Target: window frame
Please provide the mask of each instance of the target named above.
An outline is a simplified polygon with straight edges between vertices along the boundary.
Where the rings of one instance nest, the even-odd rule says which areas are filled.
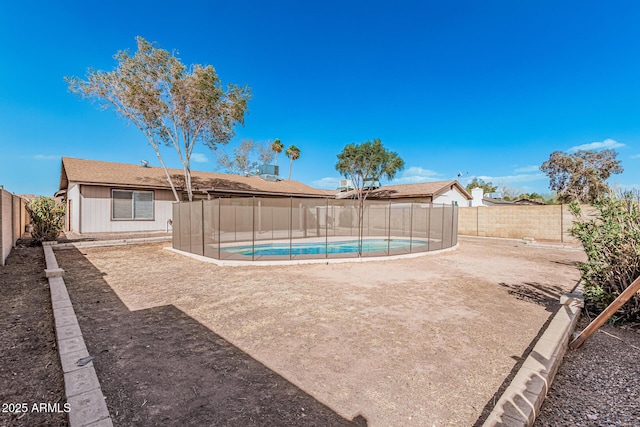
[[[111,221],[155,221],[155,192],[152,190],[139,190],[125,189],[111,188],[111,213],[110,217]],[[115,213],[114,192],[126,192],[131,194],[131,217],[127,218],[115,218]],[[151,218],[135,218],[135,193],[151,193]]]

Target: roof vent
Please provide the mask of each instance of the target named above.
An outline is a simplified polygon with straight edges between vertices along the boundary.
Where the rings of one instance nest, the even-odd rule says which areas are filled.
[[[148,161],[144,160],[141,160],[141,166],[147,168],[145,167],[149,167],[149,165]]]

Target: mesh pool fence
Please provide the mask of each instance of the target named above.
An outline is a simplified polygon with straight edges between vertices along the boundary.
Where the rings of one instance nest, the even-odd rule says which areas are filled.
[[[387,256],[430,251],[448,248],[457,244],[458,212],[456,205],[368,200],[364,203],[361,234],[358,225],[358,200],[291,198],[233,197],[175,203],[173,207],[173,248],[187,252],[222,260],[286,260]]]

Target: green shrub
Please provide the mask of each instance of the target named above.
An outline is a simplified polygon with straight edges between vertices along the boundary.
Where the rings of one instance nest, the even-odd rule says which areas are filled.
[[[48,241],[53,241],[57,239],[64,226],[65,206],[56,199],[47,197],[38,197],[26,203],[26,209],[29,214],[33,227],[31,235],[37,242]]]
[[[584,286],[585,301],[588,309],[597,313],[602,311],[640,275],[640,198],[638,193],[627,192],[616,194],[612,193],[594,202],[595,214],[585,216],[576,202],[569,205],[577,219],[569,232],[581,241],[587,256],[587,262],[579,264]],[[637,293],[615,314],[618,319],[631,322],[640,322],[640,297]]]

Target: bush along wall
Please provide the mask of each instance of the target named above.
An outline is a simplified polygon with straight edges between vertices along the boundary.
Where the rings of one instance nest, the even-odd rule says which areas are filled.
[[[586,307],[588,311],[598,314],[603,310],[640,275],[640,194],[636,192],[612,193],[594,202],[595,213],[585,216],[577,203],[569,205],[576,219],[570,231],[573,236],[580,240],[588,257],[587,262],[580,264],[581,277],[583,282]],[[640,296],[637,294],[612,316],[612,321],[640,323]]]
[[[47,241],[53,241],[57,239],[64,226],[65,206],[56,199],[47,197],[37,197],[29,202],[26,206],[27,211],[31,219],[33,228],[31,233],[33,238],[38,242]]]

